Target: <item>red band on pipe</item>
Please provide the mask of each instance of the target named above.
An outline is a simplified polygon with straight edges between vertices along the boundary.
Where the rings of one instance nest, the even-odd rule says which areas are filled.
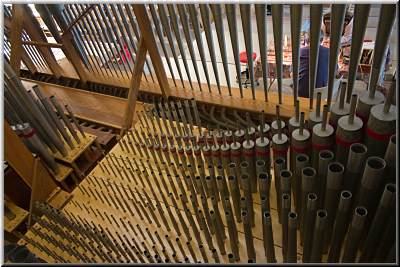
[[[285,155],[287,154],[287,150],[289,149],[286,148],[282,150],[279,150],[275,148],[273,148],[273,154],[276,155]]]
[[[243,155],[247,157],[253,157],[254,155],[254,151],[250,152],[247,152],[243,151]]]
[[[197,154],[195,151],[194,155],[197,156],[201,156],[201,152],[197,152]]]
[[[332,149],[333,144],[322,145],[315,143],[314,144],[313,142],[312,147],[315,149],[319,151],[322,150],[328,150]]]
[[[207,157],[211,156],[211,153],[207,152],[203,152],[203,154],[206,158]]]
[[[269,148],[268,150],[262,151],[255,151],[255,153],[258,157],[259,156],[269,157],[270,153]]]
[[[374,131],[370,128],[366,128],[366,131],[367,135],[371,137],[376,140],[381,141],[386,141],[390,139],[390,137],[394,134],[392,133],[384,134],[380,134]]]
[[[336,142],[337,144],[342,146],[343,147],[350,147],[352,144],[361,142],[361,140],[348,141],[340,138],[341,137],[336,136]]]
[[[241,153],[239,152],[240,153],[231,152],[231,157],[238,157],[236,158],[240,157]]]
[[[291,149],[295,152],[301,154],[306,153],[310,146],[309,145],[307,146],[303,148],[304,147],[300,147],[292,146]]]
[[[230,153],[229,152],[227,153],[221,153],[221,157],[226,158],[230,158]]]
[[[21,134],[26,138],[29,138],[33,136],[36,132],[36,131],[33,127],[31,131],[31,132],[28,133],[24,135],[25,134]]]

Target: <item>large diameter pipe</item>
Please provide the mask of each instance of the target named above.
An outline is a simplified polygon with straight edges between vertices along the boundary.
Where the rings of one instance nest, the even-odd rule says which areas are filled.
[[[349,230],[347,236],[344,247],[344,251],[341,260],[342,263],[348,263],[355,262],[357,254],[361,239],[365,229],[364,225],[365,225],[366,218],[368,213],[366,207],[356,207],[353,216]]]
[[[268,74],[267,52],[267,32],[266,9],[266,4],[255,4],[255,16],[256,14],[257,27],[260,51],[261,56],[262,70],[264,90],[265,101],[268,102],[268,79],[267,72]]]
[[[359,262],[371,262],[375,250],[381,238],[386,225],[388,224],[389,214],[394,212],[394,208],[396,192],[396,184],[387,184],[381,197],[379,205],[371,224],[369,228],[367,237],[363,245],[362,251]]]
[[[344,239],[347,232],[347,228],[349,223],[349,217],[351,209],[352,195],[351,191],[341,191],[340,198],[337,212],[336,217],[334,224],[330,246],[327,262],[331,263],[332,262],[338,262],[340,258],[340,253],[342,248],[342,244]]]
[[[346,170],[344,174],[344,182],[343,189],[351,191],[355,196],[358,191],[359,187],[358,186],[361,180],[365,164],[365,161],[367,157],[367,148],[364,144],[360,143],[355,143],[350,146],[349,154],[346,167]]]
[[[375,215],[375,210],[378,204],[379,195],[382,191],[381,190],[382,186],[382,182],[385,166],[386,168],[386,162],[382,158],[376,157],[368,157],[366,163],[366,164],[361,181],[361,185],[358,192],[356,200],[356,205],[365,207],[368,211],[368,217],[371,218]]]
[[[390,141],[387,147],[384,159],[386,161],[387,165],[385,170],[385,174],[386,180],[385,178],[385,183],[395,183],[396,179],[396,162],[397,164],[396,157],[396,135],[392,135],[390,139]]]

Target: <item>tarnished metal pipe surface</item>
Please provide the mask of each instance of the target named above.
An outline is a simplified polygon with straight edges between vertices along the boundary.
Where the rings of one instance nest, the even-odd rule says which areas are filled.
[[[364,232],[364,227],[366,219],[368,213],[366,208],[360,206],[355,208],[351,223],[348,232],[344,247],[344,251],[341,260],[342,263],[348,263],[355,262],[357,256],[357,252],[360,245],[360,241]]]
[[[297,239],[298,219],[297,214],[294,212],[289,212],[288,217],[288,235],[287,256],[287,262],[290,263],[297,263]]]
[[[321,262],[322,258],[323,251],[324,233],[326,226],[328,214],[326,210],[318,210],[316,216],[315,227],[314,225],[313,240],[311,253],[310,262],[312,263]]]
[[[264,248],[265,256],[267,260],[267,263],[276,263],[277,261],[275,255],[275,251],[273,234],[272,225],[271,214],[267,211],[266,211],[262,213],[263,227],[263,236]]]

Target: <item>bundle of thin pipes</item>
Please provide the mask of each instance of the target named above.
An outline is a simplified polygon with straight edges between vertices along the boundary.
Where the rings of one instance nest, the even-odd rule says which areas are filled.
[[[17,134],[29,148],[31,152],[39,155],[54,174],[58,174],[59,170],[57,163],[53,160],[56,152],[65,157],[81,142],[81,138],[86,138],[84,131],[68,105],[63,109],[55,96],[45,97],[38,85],[33,85],[33,92],[25,88],[8,63],[5,61],[5,89],[4,93],[5,97],[5,109],[6,119]],[[64,114],[68,113],[69,118]]]

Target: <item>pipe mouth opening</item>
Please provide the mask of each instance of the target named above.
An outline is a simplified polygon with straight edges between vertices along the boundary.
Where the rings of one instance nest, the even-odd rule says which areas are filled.
[[[184,258],[185,261],[189,261],[189,258],[187,257]]]
[[[223,178],[223,177],[219,175],[215,178],[218,180],[222,180]]]
[[[286,193],[282,195],[282,197],[285,201],[286,200],[290,198],[289,194],[286,194]]]
[[[334,172],[332,173],[337,173],[344,172],[344,166],[341,164],[337,162],[333,162],[335,163],[330,163],[328,167],[329,171]]]
[[[268,174],[264,172],[263,172],[259,174],[259,179],[268,179]]]
[[[212,210],[210,210],[210,214],[214,214],[214,211]]]
[[[386,190],[387,190],[392,193],[395,193],[396,192],[396,188],[395,184],[388,184],[385,186]]]
[[[245,201],[246,199],[244,196],[240,198],[241,201]]]
[[[229,175],[228,178],[228,180],[234,180],[235,178],[235,176],[231,175]]]
[[[288,178],[292,176],[292,172],[287,170],[283,170],[280,172],[280,176],[286,178]]]
[[[250,259],[249,258],[248,263],[253,263],[254,261]]]
[[[208,165],[208,169],[212,169],[214,167],[212,165]]]
[[[172,256],[174,259],[176,257],[176,253],[173,253]]]
[[[394,144],[396,144],[396,135],[392,135],[390,138],[390,142]]]
[[[278,165],[283,164],[285,163],[285,160],[283,158],[279,157],[280,158],[276,158],[274,162],[276,163],[274,164],[280,164]]]
[[[296,161],[300,162],[304,162],[308,161],[308,156],[307,156],[303,154],[300,154],[296,156]]]
[[[367,209],[363,207],[358,207],[355,209],[355,213],[360,216],[366,216],[367,214]]]
[[[317,199],[317,195],[314,193],[309,193],[307,196],[308,199],[311,200],[316,200]]]
[[[229,253],[228,256],[229,259],[231,259],[235,256],[231,253]]]
[[[341,196],[342,198],[346,199],[350,199],[352,197],[352,193],[351,192],[346,190],[347,191],[342,191]]]
[[[270,218],[271,217],[270,212],[266,211],[267,212],[264,212],[263,216],[266,218]]]
[[[298,217],[296,213],[294,212],[289,212],[288,217],[291,219],[296,219]]]
[[[205,179],[207,180],[211,180],[211,176],[206,176]]]
[[[334,156],[332,152],[328,150],[322,150],[319,154],[320,158],[325,159],[332,159]]]
[[[218,169],[220,170],[224,168],[223,167],[222,165],[218,165],[217,168]]]
[[[202,243],[201,245],[200,243],[199,248],[202,249],[203,247]]]
[[[234,162],[232,162],[228,164],[228,167],[231,168],[236,168],[236,163]]]
[[[359,154],[363,154],[367,152],[367,150],[366,146],[360,143],[356,143],[351,145],[350,150],[354,153]]]
[[[246,174],[242,174],[241,177],[241,179],[247,179],[250,177]]]
[[[214,247],[211,251],[212,251],[213,254],[214,252],[215,254],[216,250]]]
[[[262,201],[266,200],[268,198],[264,195],[262,195],[261,198]]]
[[[231,214],[229,213],[231,212],[227,211],[226,210],[225,215],[229,216]]]
[[[177,237],[176,240],[177,241],[181,240]]]
[[[241,214],[243,216],[247,216],[247,211],[242,211]]]
[[[266,164],[264,160],[257,160],[256,163],[257,166],[265,166],[265,164]]]
[[[367,164],[370,168],[378,170],[385,168],[386,164],[386,163],[382,158],[376,157],[369,157],[367,160]]]
[[[316,172],[314,168],[310,167],[306,167],[302,169],[302,174],[306,176],[315,176],[316,174]]]
[[[317,212],[317,216],[321,218],[323,218],[327,217],[327,211],[325,210],[320,210]]]
[[[240,167],[243,168],[248,168],[249,167],[249,163],[247,161],[243,161],[242,163],[241,161]]]

